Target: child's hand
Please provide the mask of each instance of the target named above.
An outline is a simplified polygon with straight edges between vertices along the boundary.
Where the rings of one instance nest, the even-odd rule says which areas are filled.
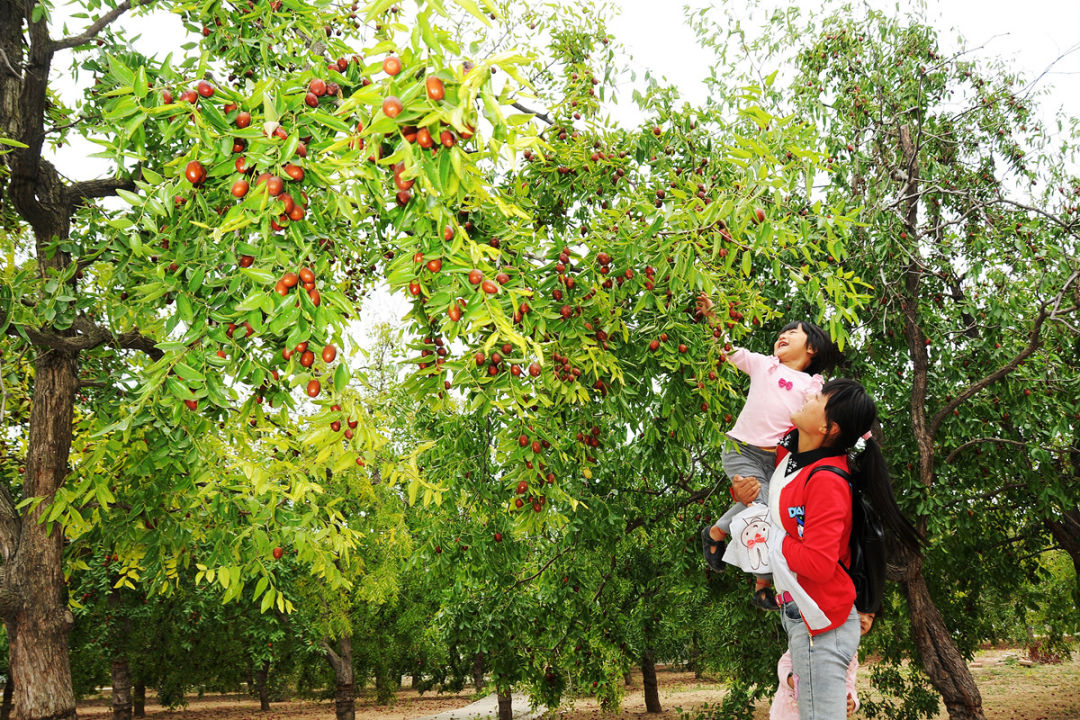
[[[713,303],[706,293],[702,292],[698,296],[696,300],[696,310],[698,315],[710,319],[715,317],[713,310]]]
[[[847,695],[847,714],[848,716],[852,715],[855,711],[855,700],[851,695]]]

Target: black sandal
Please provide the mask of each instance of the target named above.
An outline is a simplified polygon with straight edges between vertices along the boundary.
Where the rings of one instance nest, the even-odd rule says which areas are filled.
[[[775,593],[771,587],[766,586],[762,588],[757,589],[754,593],[751,601],[754,606],[767,611],[779,611],[781,607],[777,604]]]
[[[723,550],[723,542],[711,539],[710,532],[712,525],[706,525],[703,529],[701,535],[703,547],[703,556],[708,567],[717,572],[722,572],[724,569],[724,564],[722,560]]]

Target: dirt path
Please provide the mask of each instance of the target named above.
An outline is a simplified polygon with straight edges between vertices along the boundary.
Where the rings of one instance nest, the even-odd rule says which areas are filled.
[[[1080,656],[1058,665],[1037,665],[1028,668],[1020,664],[1021,653],[1007,650],[991,650],[978,653],[971,670],[982,693],[987,720],[1080,720]],[[163,720],[329,720],[334,717],[333,703],[327,702],[296,701],[275,703],[267,713],[259,712],[257,702],[244,694],[196,698],[183,710],[169,711],[154,704],[147,704],[147,717]],[[634,675],[619,713],[606,716],[612,720],[680,720],[680,710],[692,718],[707,706],[722,701],[725,689],[713,679],[695,679],[692,673],[661,669],[658,674],[663,713],[646,714],[639,673]],[[393,705],[376,705],[373,698],[357,699],[356,720],[436,720],[466,720],[494,712],[494,695],[473,706],[476,699],[472,693],[418,695],[415,691],[402,690]],[[602,717],[598,704],[589,697],[565,705],[550,716],[554,720],[596,720]],[[102,720],[112,716],[106,699],[79,703],[79,717]],[[519,695],[515,708],[515,719],[523,720],[529,716],[527,699]],[[753,720],[768,720],[768,703],[763,701],[756,709]],[[869,692],[869,673],[860,673],[859,687],[861,695]],[[942,710],[934,720],[948,720]]]

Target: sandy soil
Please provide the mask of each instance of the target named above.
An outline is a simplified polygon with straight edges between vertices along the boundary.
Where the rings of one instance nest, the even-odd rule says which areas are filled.
[[[981,691],[987,720],[1080,720],[1080,656],[1059,665],[1021,666],[1022,651],[988,650],[978,653],[971,671]],[[608,716],[614,720],[680,720],[679,709],[693,717],[702,706],[719,702],[724,694],[723,687],[714,679],[695,679],[692,673],[660,668],[658,672],[662,714],[646,714],[639,673],[634,675],[619,713]],[[275,703],[268,713],[259,712],[258,703],[247,696],[229,695],[195,699],[183,710],[169,711],[149,702],[146,717],[174,720],[297,720],[333,719],[333,703],[299,701]],[[357,720],[415,720],[469,705],[476,697],[469,693],[420,696],[412,690],[402,690],[393,706],[379,706],[370,698],[357,699]],[[603,717],[595,700],[581,699],[554,712],[555,720],[596,720]],[[79,703],[79,718],[109,718],[110,712],[106,699]],[[768,703],[763,701],[756,709],[753,720],[768,720]],[[869,692],[868,674],[860,677],[860,692]],[[943,710],[935,720],[947,720]]]
[[[192,698],[185,709],[170,711],[150,701],[152,693],[148,691],[146,716],[172,720],[309,720],[335,718],[333,702],[295,701],[272,703],[270,712],[260,712],[258,701],[246,695],[220,695]],[[415,720],[466,706],[475,700],[473,693],[445,694],[426,693],[422,696],[412,690],[401,690],[393,705],[377,705],[373,697],[356,699],[356,720]],[[111,710],[107,700],[90,700],[78,705],[79,719],[96,718],[111,718]]]

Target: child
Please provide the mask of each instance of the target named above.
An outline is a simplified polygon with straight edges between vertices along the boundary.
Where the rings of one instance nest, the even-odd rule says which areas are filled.
[[[753,604],[763,609],[778,610],[770,585],[771,576],[766,572],[757,573],[762,559],[767,556],[767,527],[765,502],[768,496],[768,481],[774,471],[777,441],[790,429],[792,412],[800,408],[808,395],[821,389],[823,381],[819,373],[831,370],[840,359],[838,349],[823,329],[807,321],[797,321],[784,326],[773,347],[773,354],[768,357],[739,347],[727,357],[728,361],[750,376],[750,387],[746,402],[728,436],[730,443],[722,457],[723,469],[732,482],[732,496],[736,501],[728,511],[702,533],[705,560],[715,570],[722,569],[719,544],[732,534],[732,520],[748,508],[737,496],[744,487],[741,499],[761,505],[759,513],[749,512],[741,518],[736,531],[742,542],[729,548],[723,559],[757,575]],[[698,300],[699,312],[711,322],[715,319],[710,299],[703,295]]]
[[[778,663],[777,669],[779,684],[770,708],[769,720],[798,720],[799,714],[797,699],[797,681],[793,673],[793,662],[789,651],[785,651]],[[860,706],[855,687],[858,664],[857,652],[848,667],[846,677],[847,699],[847,712],[848,716],[854,713]],[[875,618],[874,613],[860,613],[860,634],[864,636],[872,629]]]

